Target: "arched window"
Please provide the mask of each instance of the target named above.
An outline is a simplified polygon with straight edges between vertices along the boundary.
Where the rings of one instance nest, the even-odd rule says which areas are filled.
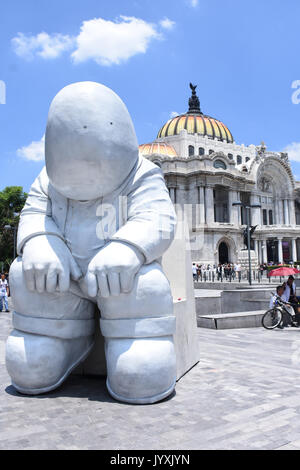
[[[205,154],[205,152],[204,148],[200,147],[199,148],[199,154],[200,156]]]
[[[228,157],[231,161],[233,158],[233,154],[229,153],[228,152]]]
[[[193,156],[194,154],[194,146],[190,145],[189,144],[188,150],[189,156]]]
[[[237,155],[237,164],[241,164],[242,162],[242,157],[239,155]]]
[[[227,168],[225,164],[222,160],[215,160],[213,164],[214,168],[220,168],[226,170]]]

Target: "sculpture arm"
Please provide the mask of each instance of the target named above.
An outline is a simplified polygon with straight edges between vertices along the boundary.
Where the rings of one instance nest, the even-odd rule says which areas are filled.
[[[29,239],[38,235],[54,235],[59,237],[64,240],[63,236],[61,232],[52,217],[52,208],[51,201],[48,194],[48,188],[49,182],[48,177],[44,168],[31,186],[25,205],[21,213],[20,221],[18,230],[17,245],[17,251],[19,255],[21,255],[25,244]]]
[[[142,163],[142,169],[127,197],[125,204],[127,212],[127,222],[112,236],[111,240],[119,240],[134,246],[144,255],[146,265],[161,257],[173,240],[176,226],[176,214],[167,189],[165,183],[161,170],[150,162]]]

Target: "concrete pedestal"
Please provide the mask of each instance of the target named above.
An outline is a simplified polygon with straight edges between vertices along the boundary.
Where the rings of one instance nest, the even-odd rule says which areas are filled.
[[[241,263],[242,269],[248,270],[249,269],[249,265],[248,250],[241,250],[238,255],[238,261],[240,265]],[[258,259],[255,251],[254,250],[250,250],[250,251],[251,264],[252,270],[257,269],[258,265]]]

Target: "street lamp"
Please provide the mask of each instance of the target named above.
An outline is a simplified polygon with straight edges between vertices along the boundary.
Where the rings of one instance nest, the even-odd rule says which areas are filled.
[[[13,246],[13,259],[17,258],[16,257],[16,227],[14,226],[9,225],[5,225],[4,228],[6,230],[13,230],[13,239],[14,237]]]
[[[251,262],[250,243],[250,209],[253,208],[261,208],[261,204],[255,204],[249,205],[239,201],[232,203],[232,206],[238,206],[242,207],[246,209],[247,219],[247,239],[248,255],[249,275],[249,282],[250,286],[252,284],[251,267]]]

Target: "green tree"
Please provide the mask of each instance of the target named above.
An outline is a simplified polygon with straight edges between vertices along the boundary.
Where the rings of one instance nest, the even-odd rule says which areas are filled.
[[[27,198],[27,194],[23,192],[23,188],[19,186],[6,187],[3,191],[0,191],[0,270],[8,271],[9,267],[13,260],[14,246],[14,226],[16,231],[17,229],[19,221],[19,216]],[[5,227],[10,225],[11,229]]]

